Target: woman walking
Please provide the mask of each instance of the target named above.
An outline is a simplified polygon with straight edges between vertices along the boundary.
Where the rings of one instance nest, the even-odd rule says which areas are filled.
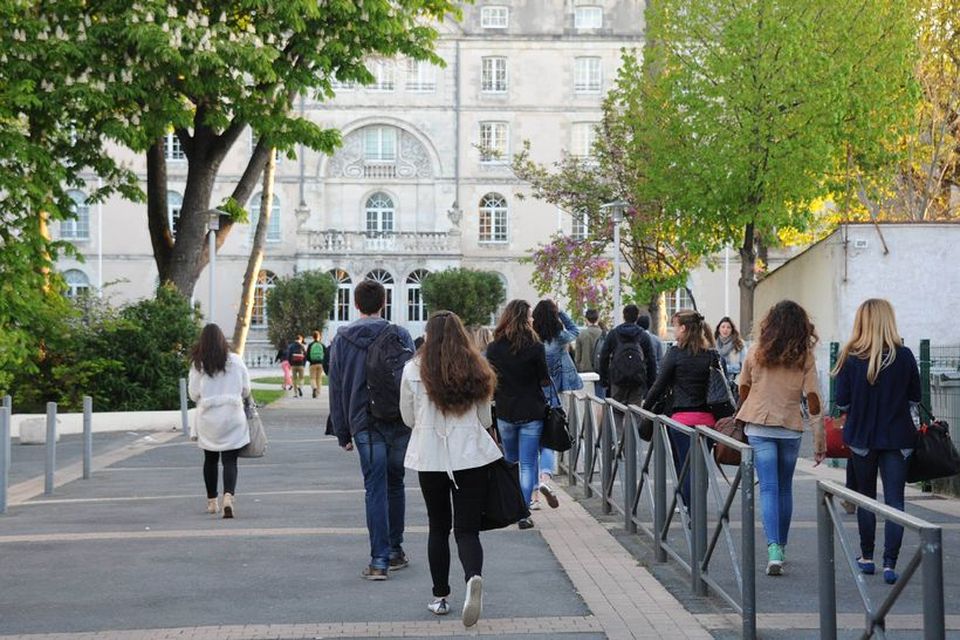
[[[197,407],[196,438],[199,446],[204,452],[203,474],[207,493],[207,513],[215,514],[222,508],[224,518],[235,518],[234,496],[237,479],[237,458],[240,449],[250,441],[248,427],[243,405],[244,399],[250,397],[249,373],[240,356],[232,352],[219,326],[211,323],[203,328],[198,343],[193,347],[189,375],[189,394]],[[218,487],[219,465],[223,465],[223,503],[218,505]]]
[[[717,325],[714,335],[717,350],[725,363],[727,378],[735,395],[737,394],[736,378],[741,372],[746,355],[745,345],[732,319],[724,316]]]
[[[904,507],[904,490],[909,459],[916,444],[917,432],[911,413],[911,403],[919,403],[921,399],[920,381],[917,363],[911,350],[904,346],[898,331],[893,306],[884,299],[867,299],[857,310],[851,337],[841,350],[833,375],[836,379],[836,399],[842,413],[847,413],[842,437],[854,455],[850,457],[857,491],[875,500],[878,471],[883,483],[884,503],[901,511]],[[874,552],[877,516],[867,509],[857,509],[861,554],[857,561],[862,574],[875,574]],[[886,583],[895,584],[898,578],[896,567],[903,536],[903,527],[888,520],[885,525],[883,561],[883,578]]]
[[[479,537],[488,474],[487,465],[503,456],[485,429],[492,425],[491,402],[496,384],[496,374],[477,349],[458,316],[450,311],[437,311],[427,321],[425,342],[414,358],[405,365],[401,382],[400,407],[403,420],[412,430],[404,464],[417,472],[429,519],[428,556],[435,599],[427,606],[436,616],[449,613],[450,586],[449,582],[450,560],[449,535],[452,525],[467,586],[462,613],[463,624],[468,628],[476,624],[482,609],[482,572],[483,552]]]
[[[285,390],[293,390],[293,370],[288,358],[287,351],[287,346],[279,348],[275,358],[275,362],[279,362],[281,366],[283,378],[282,388]]]
[[[542,389],[551,407],[561,407],[559,392],[583,389],[583,382],[569,352],[570,346],[577,338],[580,331],[567,314],[559,310],[555,302],[549,299],[544,299],[537,304],[532,313],[534,330],[544,344],[547,367],[550,377],[550,383]],[[555,508],[559,505],[556,493],[550,483],[556,470],[556,451],[545,447],[540,447],[538,492],[544,497],[551,508]],[[539,509],[539,500],[534,496],[531,509]]]
[[[544,348],[532,326],[531,308],[528,302],[517,299],[510,302],[503,313],[494,332],[494,341],[488,346],[486,356],[498,375],[495,396],[498,430],[502,440],[506,461],[519,462],[521,491],[528,505],[538,478],[538,458],[545,411],[545,399],[542,387],[550,384]],[[534,526],[532,519],[526,518],[517,523],[520,529],[528,529]]]
[[[815,423],[822,420],[815,356],[813,350],[818,340],[817,334],[804,309],[792,301],[781,301],[771,308],[760,324],[759,340],[745,362],[740,379],[741,407],[736,417],[746,424],[744,431],[754,451],[756,472],[759,480],[762,519],[768,547],[767,575],[780,576],[782,572],[793,507],[792,483],[804,427],[801,404],[805,398],[811,421]],[[825,443],[815,435],[815,458],[818,464],[825,455]]]

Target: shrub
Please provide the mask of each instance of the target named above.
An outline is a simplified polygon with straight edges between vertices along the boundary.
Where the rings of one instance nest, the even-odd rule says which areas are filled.
[[[291,277],[280,277],[267,295],[266,306],[269,320],[268,329],[268,338],[275,347],[279,349],[287,346],[298,333],[308,337],[314,330],[323,330],[333,306],[338,285],[330,275],[321,271],[306,271]]]
[[[422,283],[422,293],[425,305],[429,312],[440,310],[448,310],[458,314],[466,326],[481,326],[489,323],[491,317],[505,298],[504,287],[498,275],[493,272],[457,268],[429,274]]]

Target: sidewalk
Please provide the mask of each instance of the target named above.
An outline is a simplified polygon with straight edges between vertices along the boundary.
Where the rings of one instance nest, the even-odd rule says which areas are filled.
[[[154,441],[118,442],[106,452],[95,438],[95,474],[90,481],[63,478],[53,497],[44,498],[24,480],[18,498],[0,519],[0,639],[232,639],[369,638],[494,636],[521,639],[710,638],[705,628],[578,503],[561,493],[561,509],[537,512],[531,532],[513,528],[484,534],[485,584],[483,619],[474,629],[464,631],[457,614],[463,598],[462,574],[454,554],[451,572],[453,611],[447,618],[436,618],[425,609],[431,597],[426,552],[426,515],[414,476],[408,474],[406,550],[412,565],[383,583],[368,583],[358,577],[368,558],[361,477],[355,453],[341,452],[334,439],[324,436],[325,401],[287,397],[261,411],[271,440],[266,458],[241,461],[236,519],[228,522],[205,514],[200,454],[195,444],[174,433]]]

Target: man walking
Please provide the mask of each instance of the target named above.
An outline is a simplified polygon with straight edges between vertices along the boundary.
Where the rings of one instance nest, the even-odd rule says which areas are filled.
[[[322,375],[327,364],[326,356],[327,350],[321,340],[322,335],[320,331],[313,331],[313,341],[307,346],[307,360],[309,364],[309,372],[312,389],[312,397],[318,399],[322,384]]]
[[[401,420],[399,408],[400,378],[404,364],[413,356],[413,342],[408,332],[380,317],[386,298],[384,287],[375,281],[364,280],[354,290],[355,305],[361,314],[360,319],[340,329],[331,345],[328,370],[331,426],[342,448],[350,452],[356,447],[364,480],[366,517],[370,544],[370,561],[360,574],[367,580],[386,580],[389,571],[405,568],[408,563],[402,547],[405,510],[404,477],[404,458],[411,431]]]
[[[599,353],[604,337],[604,329],[598,324],[599,314],[596,309],[588,309],[585,314],[587,325],[577,337],[575,344],[575,363],[578,373],[597,373],[599,362]],[[605,391],[598,380],[594,385],[594,394],[601,398],[605,397]]]
[[[637,324],[639,309],[635,304],[629,304],[623,308],[623,323],[609,332],[601,348],[599,370],[601,384],[610,389],[610,396],[622,404],[632,404],[641,405],[647,392],[656,379],[657,365],[649,334]]]
[[[303,394],[302,389],[306,360],[306,348],[304,342],[304,338],[302,334],[298,334],[295,341],[288,346],[287,353],[287,357],[292,369],[293,387],[294,397],[302,397]]]

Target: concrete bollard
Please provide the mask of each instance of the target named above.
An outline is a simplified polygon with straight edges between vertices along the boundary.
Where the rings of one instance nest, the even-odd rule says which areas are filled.
[[[56,444],[57,436],[56,432],[57,412],[57,403],[48,401],[47,406],[46,431],[46,438],[45,442],[46,452],[45,484],[44,495],[52,495],[54,490],[54,476],[56,464]]]
[[[190,430],[188,413],[187,394],[187,380],[181,377],[179,380],[180,401],[181,423],[184,436],[189,439],[190,437]]]
[[[0,514],[5,513],[7,506],[7,494],[9,474],[9,470],[11,462],[10,455],[10,440],[11,414],[8,406],[5,404],[0,410]]]
[[[83,396],[83,479],[90,479],[92,472],[92,397],[88,396]]]

